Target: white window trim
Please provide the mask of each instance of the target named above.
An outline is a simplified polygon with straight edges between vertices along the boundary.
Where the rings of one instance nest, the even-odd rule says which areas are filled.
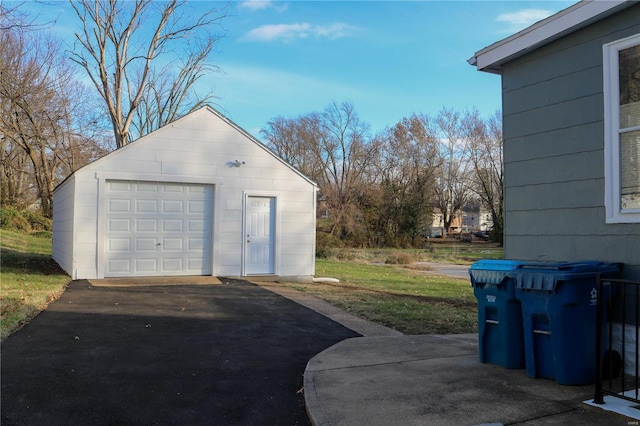
[[[640,44],[640,33],[635,35],[603,45],[603,79],[604,101],[604,118],[605,142],[604,146],[605,196],[606,223],[640,223],[640,211],[636,210],[622,211],[620,203],[620,172],[619,125],[620,121],[619,112],[619,74],[618,51]]]

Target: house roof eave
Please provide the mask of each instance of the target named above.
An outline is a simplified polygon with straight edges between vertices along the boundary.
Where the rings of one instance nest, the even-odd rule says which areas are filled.
[[[469,65],[476,66],[477,70],[501,75],[502,65],[526,53],[586,26],[593,22],[601,19],[623,9],[633,5],[635,1],[625,0],[610,0],[606,1],[590,0],[583,0],[553,15],[534,24],[529,27],[478,51],[468,61]]]

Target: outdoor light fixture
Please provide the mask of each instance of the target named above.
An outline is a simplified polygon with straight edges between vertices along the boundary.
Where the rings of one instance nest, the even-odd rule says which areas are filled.
[[[235,167],[240,167],[240,166],[245,164],[245,162],[244,161],[240,162],[239,160],[236,160],[230,164],[234,166]]]

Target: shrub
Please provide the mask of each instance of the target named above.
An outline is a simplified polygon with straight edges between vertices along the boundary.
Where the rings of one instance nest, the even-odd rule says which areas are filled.
[[[325,232],[316,232],[316,257],[321,258],[332,258],[336,256],[337,249],[343,246],[342,241],[336,237],[329,234]]]
[[[40,212],[28,209],[23,211],[23,214],[26,220],[30,223],[32,230],[37,231],[52,231],[52,220],[43,216]]]
[[[29,232],[31,231],[31,226],[29,222],[23,215],[21,210],[13,206],[4,206],[0,211],[0,228],[5,229],[15,230],[19,230]]]
[[[356,255],[353,251],[349,250],[339,250],[335,255],[335,256],[338,260],[351,262],[355,260],[356,259]]]
[[[0,228],[5,229],[29,232],[36,231],[46,231],[48,232],[52,230],[52,223],[51,219],[45,217],[40,213],[36,211],[27,209],[20,209],[14,206],[4,206],[0,211]]]
[[[393,253],[388,256],[385,261],[386,264],[399,264],[404,265],[413,263],[414,259],[414,257],[408,253],[407,253],[401,252],[403,253]]]
[[[333,257],[334,257],[335,253],[334,254],[335,249],[330,247],[317,245],[316,248],[316,257],[318,258],[329,259]]]

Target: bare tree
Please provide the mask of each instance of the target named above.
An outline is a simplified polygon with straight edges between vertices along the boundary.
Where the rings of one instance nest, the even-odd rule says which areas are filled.
[[[499,111],[485,121],[479,115],[478,110],[466,114],[462,121],[467,145],[467,157],[473,169],[470,187],[480,199],[483,206],[489,209],[493,225],[493,239],[501,243],[503,238],[504,173],[503,152],[502,119]]]
[[[439,141],[428,116],[415,114],[410,117],[404,118],[392,128],[388,129],[382,137],[383,143],[379,159],[375,162],[380,204],[376,207],[378,228],[375,233],[384,237],[383,245],[414,245],[416,237],[425,231],[429,224],[432,211],[431,201],[434,193],[434,182],[436,171],[440,164]]]
[[[359,227],[360,212],[358,202],[367,185],[367,172],[379,154],[378,146],[369,138],[368,125],[360,119],[351,103],[347,102],[339,103],[333,102],[321,112],[315,112],[293,119],[278,117],[270,121],[267,128],[262,130],[270,148],[284,159],[318,183],[322,197],[330,214],[330,233],[341,238],[355,235]]]
[[[66,82],[64,86],[64,97],[68,100],[65,104],[65,108],[60,110],[61,119],[57,142],[59,148],[51,153],[59,160],[56,179],[62,179],[87,164],[107,154],[108,152],[109,139],[102,127],[97,125],[100,119],[99,109],[95,107],[96,103],[95,94],[78,80],[73,79]]]
[[[443,214],[443,225],[447,233],[455,215],[465,204],[468,200],[469,195],[468,184],[468,176],[469,166],[465,156],[466,150],[460,114],[444,107],[439,113],[436,119],[441,145],[440,153],[441,161],[436,175],[435,194],[435,204]]]
[[[25,207],[36,201],[36,197],[31,188],[32,176],[29,157],[19,145],[11,138],[4,134],[4,127],[0,136],[0,199],[3,205],[11,205],[21,207]],[[0,101],[1,104],[5,103]]]
[[[82,31],[76,34],[77,43],[71,58],[83,67],[103,100],[110,119],[117,148],[122,147],[132,139],[132,127],[135,119],[138,136],[155,129],[213,98],[211,93],[198,97],[193,94],[195,83],[207,72],[217,68],[205,63],[219,36],[212,31],[224,16],[218,9],[211,9],[201,14],[187,8],[186,0],[173,0],[165,2],[154,2],[150,0],[125,1],[121,0],[78,0],[71,3],[82,24]],[[179,57],[186,58],[179,63],[174,50],[180,50]]]
[[[37,196],[33,189],[33,167],[28,154],[17,142],[6,125],[0,124],[0,199],[4,205],[10,205],[25,207],[37,201]],[[24,2],[0,2],[0,88],[0,113],[2,117],[0,122],[5,124],[12,110],[12,99],[7,96],[7,88],[14,87],[16,74],[15,63],[20,59],[14,55],[23,53],[19,48],[20,42],[16,39],[16,35],[37,28],[34,20],[29,18],[21,9]]]
[[[138,137],[151,132],[179,118],[183,113],[192,111],[206,105],[217,97],[211,92],[200,96],[196,93],[195,84],[209,73],[221,71],[217,66],[205,62],[214,48],[215,39],[211,38],[201,43],[186,59],[162,68],[158,70],[152,69],[150,74],[149,83],[146,87],[139,107],[135,111],[132,125]]]
[[[14,1],[10,2],[0,1],[0,31],[19,29],[37,28],[41,25],[36,24],[35,19],[30,19],[27,14],[23,12],[21,8],[25,1],[16,2]]]
[[[84,138],[84,146],[79,146],[78,125],[84,116],[75,110],[76,106],[83,104],[82,92],[72,78],[73,74],[63,56],[60,42],[35,31],[26,31],[20,26],[0,32],[0,134],[2,138],[2,176],[9,181],[3,183],[3,200],[23,205],[39,201],[44,216],[50,216],[52,211],[53,190],[56,184],[74,170],[99,155],[92,140]],[[82,158],[78,158],[78,152],[90,153]],[[68,161],[75,154],[74,161]]]
[[[320,130],[318,125],[319,121],[318,115],[314,113],[291,119],[279,116],[271,120],[267,123],[267,127],[261,130],[261,134],[267,140],[267,146],[281,158],[297,169],[311,179],[315,181],[319,180],[322,174],[322,168],[320,160],[316,155],[316,151],[310,146],[319,139]]]
[[[326,198],[331,214],[332,223],[330,233],[341,238],[354,233],[358,226],[359,214],[357,200],[366,183],[364,178],[368,169],[379,154],[379,149],[368,137],[369,126],[361,120],[355,111],[353,104],[346,102],[339,104],[333,102],[322,113],[317,115],[318,124],[316,138],[311,147],[322,167],[319,182],[321,190]]]
[[[53,86],[62,82],[55,71],[56,59],[56,51],[60,48],[53,41],[28,37],[16,31],[4,31],[0,37],[0,68],[0,95],[3,105],[1,120],[2,133],[8,146],[21,149],[29,159],[32,167],[31,172],[36,184],[38,196],[41,202],[43,214],[50,215],[51,211],[52,195],[55,179],[56,159],[49,155],[55,143],[54,135],[59,119],[57,111],[54,105],[58,100]]]

